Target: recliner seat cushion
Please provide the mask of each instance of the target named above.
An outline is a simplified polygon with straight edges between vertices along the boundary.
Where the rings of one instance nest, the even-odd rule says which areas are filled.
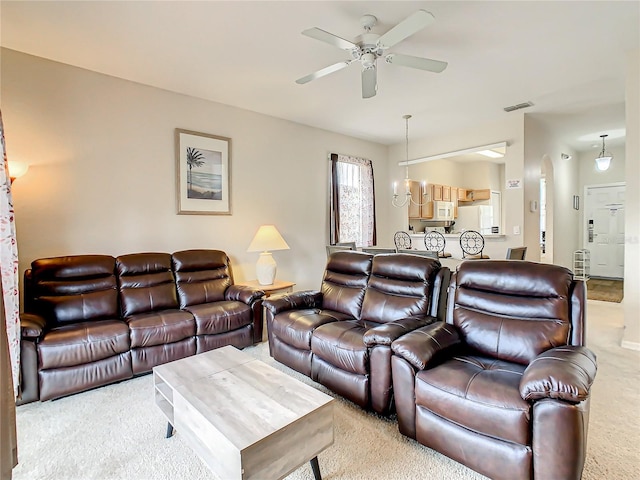
[[[132,348],[145,347],[173,343],[195,335],[196,330],[194,317],[191,313],[178,310],[167,310],[157,312],[143,313],[126,318],[130,331]]]
[[[195,319],[196,331],[196,335],[215,334],[228,332],[252,324],[251,310],[250,307],[243,303],[235,301],[218,301],[220,302],[209,303],[198,305],[192,305],[185,308],[185,310],[191,313]]]
[[[320,326],[329,323],[352,319],[349,315],[331,310],[311,309],[304,310],[297,310],[285,311],[277,315],[271,323],[271,329],[272,333],[276,338],[285,343],[299,349],[307,350],[311,350],[311,340],[314,330]]]
[[[531,416],[529,403],[522,399],[519,392],[519,385],[525,367],[518,364],[477,356],[457,356],[436,367],[418,372],[415,383],[416,406],[424,408],[445,419],[487,436],[525,445],[531,444],[529,423]]]
[[[124,321],[117,320],[101,320],[64,325],[53,329],[46,333],[37,346],[39,355],[40,369],[49,369],[75,366],[98,361],[110,357],[126,352],[130,349],[130,342],[129,329]]]
[[[364,344],[363,337],[367,329],[360,322],[354,320],[329,323],[318,327],[314,332],[311,341],[311,349],[314,354],[326,362],[344,371],[364,375],[369,374],[369,358],[368,347]]]

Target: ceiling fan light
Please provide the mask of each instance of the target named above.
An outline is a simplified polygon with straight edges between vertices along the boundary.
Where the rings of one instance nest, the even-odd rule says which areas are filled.
[[[612,158],[612,156],[599,156],[599,157],[595,159],[596,164],[596,168],[600,171],[605,171],[609,169]]]

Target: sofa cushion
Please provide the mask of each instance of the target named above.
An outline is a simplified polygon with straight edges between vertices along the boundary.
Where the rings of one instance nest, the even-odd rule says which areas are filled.
[[[234,284],[229,259],[225,252],[218,250],[184,250],[186,251],[175,252],[172,256],[173,269],[176,280],[180,309],[190,305],[196,305],[223,300],[228,287]]]
[[[530,404],[520,397],[519,386],[524,369],[522,365],[476,356],[457,356],[436,367],[418,372],[416,376],[415,387],[416,407],[426,409],[450,421],[487,436],[525,445],[530,445]]]
[[[185,310],[191,313],[195,317],[196,335],[217,334],[231,331],[252,324],[251,308],[243,303],[235,301],[218,301],[220,302],[209,303],[198,305],[192,305],[185,308]]]
[[[56,327],[46,333],[38,344],[39,362],[39,369],[47,369],[74,366],[97,361],[126,352],[130,349],[130,339],[128,326],[121,320],[100,320],[98,321],[82,322]]]
[[[115,258],[104,255],[78,255],[52,258],[39,259],[32,262],[30,274],[30,284],[33,294],[33,302],[28,302],[34,306],[35,312],[57,324],[114,318],[119,316],[115,272]]]
[[[329,323],[318,327],[314,332],[311,341],[311,351],[326,362],[344,371],[364,375],[369,374],[369,358],[368,347],[364,344],[363,336],[368,329],[356,320]]]
[[[131,345],[132,348],[141,347],[147,347],[157,345],[173,343],[195,335],[195,321],[193,315],[189,312],[178,310],[163,310],[165,311],[143,313],[127,317],[125,320],[128,324],[130,329]]]
[[[330,310],[312,309],[305,309],[303,310],[297,310],[285,311],[276,315],[270,326],[272,334],[280,340],[287,344],[295,347],[299,349],[307,350],[311,350],[311,338],[315,329],[322,325],[333,322],[352,319],[353,318],[343,313]]]
[[[165,253],[140,253],[119,256],[116,260],[116,268],[118,275],[119,293],[122,313],[124,317],[147,312],[177,308],[178,304],[175,283],[172,271],[171,256]]]
[[[362,320],[384,323],[412,316],[427,315],[429,311],[430,301],[430,295],[435,278],[441,266],[438,260],[415,255],[397,254],[374,255],[371,273],[363,302],[361,316]]]
[[[323,297],[322,308],[343,313],[359,320],[366,287],[371,269],[372,255],[351,251],[339,251],[331,254],[328,261],[321,286]]]

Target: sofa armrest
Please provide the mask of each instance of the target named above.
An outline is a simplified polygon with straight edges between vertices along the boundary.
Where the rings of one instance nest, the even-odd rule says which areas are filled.
[[[36,339],[41,337],[46,327],[46,322],[45,318],[39,315],[30,313],[21,313],[20,315],[21,337],[25,339]]]
[[[389,322],[370,329],[364,334],[363,341],[367,347],[371,347],[375,345],[385,345],[389,346],[398,338],[412,331],[435,322],[436,318],[429,316],[414,316]]]
[[[228,300],[238,301],[250,305],[256,301],[264,297],[265,293],[263,290],[257,289],[249,286],[239,285],[233,285],[229,286],[225,292],[225,299]]]
[[[263,304],[274,316],[282,311],[298,309],[304,309],[321,308],[323,296],[321,292],[317,291],[310,290],[306,291],[300,291],[288,294],[279,295],[264,300]]]
[[[597,371],[596,355],[587,348],[582,346],[563,346],[551,349],[542,353],[531,362],[525,370],[520,382],[520,395],[524,400],[533,401],[545,398],[558,399],[573,403],[578,403],[587,399]]]
[[[401,337],[392,343],[391,347],[395,355],[401,356],[414,367],[420,370],[425,369],[430,361],[438,355],[461,343],[459,335],[457,331],[453,325],[442,322],[437,322],[432,324],[419,328]]]

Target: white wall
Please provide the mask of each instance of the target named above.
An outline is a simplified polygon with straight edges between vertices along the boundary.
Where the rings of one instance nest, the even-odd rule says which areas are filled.
[[[426,132],[414,132],[410,134],[409,145],[409,158],[413,159],[506,141],[508,145],[504,159],[505,165],[504,177],[508,180],[517,179],[523,180],[524,172],[524,137],[523,114],[515,112],[506,115],[503,121],[476,126],[471,129],[444,136],[432,137]],[[523,188],[504,190],[503,197],[503,214],[505,218],[505,231],[504,254],[509,246],[525,245],[523,226]],[[406,159],[405,142],[389,147],[389,173],[390,181],[386,191],[391,195],[391,182],[397,181],[400,186],[405,174],[405,168],[397,165]],[[394,231],[407,229],[407,208],[390,207],[388,240],[385,245],[391,244]],[[417,180],[415,173],[414,166],[410,166],[410,176]],[[513,233],[516,226],[520,229],[521,234],[517,235]],[[530,251],[535,248],[536,241],[534,245],[528,245]]]
[[[532,212],[528,207],[531,201],[539,199],[539,181],[545,156],[549,159],[553,173],[546,172],[547,182],[547,225],[549,225],[549,218],[553,218],[553,232],[547,232],[547,242],[553,242],[550,249],[553,253],[552,263],[573,269],[573,252],[579,248],[578,239],[580,220],[580,212],[573,208],[573,195],[580,195],[578,159],[574,151],[562,143],[535,118],[525,115],[525,162],[526,166],[525,209],[527,232],[539,232],[540,211]],[[573,157],[569,160],[561,159],[562,152]]]
[[[623,336],[622,346],[640,350],[640,288],[640,232],[640,64],[640,48],[628,53],[627,64],[625,111],[626,115],[626,156],[627,160],[625,165],[626,197],[627,206],[625,214],[625,234],[626,238],[625,249],[624,292],[624,308],[625,328]]]
[[[274,252],[280,278],[297,282],[297,288],[318,288],[326,261],[329,151],[373,159],[377,186],[388,184],[387,147],[267,116],[99,74],[5,49],[2,53],[2,109],[9,158],[30,163],[30,171],[13,185],[21,273],[35,258],[86,253],[121,254],[148,251],[170,252],[192,248],[224,249],[232,259],[236,280],[253,279],[257,254],[245,252],[259,224],[275,223],[292,250]],[[174,132],[175,127],[231,138],[232,186],[232,216],[177,215]],[[377,188],[378,229],[388,231],[386,203],[389,191]]]

